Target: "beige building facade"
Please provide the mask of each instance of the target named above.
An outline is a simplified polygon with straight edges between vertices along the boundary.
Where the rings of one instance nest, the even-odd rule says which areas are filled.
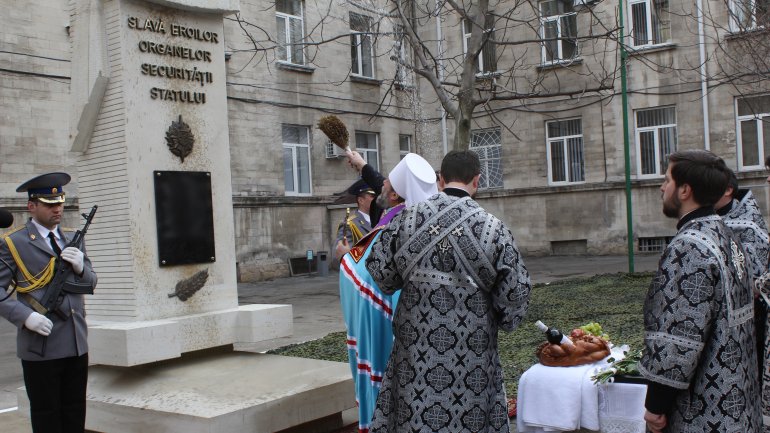
[[[237,268],[242,281],[266,279],[290,274],[289,259],[306,257],[306,250],[329,251],[345,208],[332,202],[357,176],[316,126],[320,117],[334,113],[347,123],[352,145],[386,174],[406,151],[421,153],[437,170],[455,132],[451,117],[442,123],[442,111],[431,85],[397,61],[411,64],[416,53],[399,39],[398,19],[386,4],[367,3],[240,0],[240,13],[225,19],[226,82]],[[499,2],[490,6],[494,20],[493,44],[485,45],[476,86],[522,97],[493,100],[477,109],[472,126],[471,148],[479,152],[485,168],[480,203],[509,224],[524,254],[621,254],[627,251],[627,230],[622,102],[617,34],[617,2],[550,1],[536,2]],[[755,2],[708,2],[703,9],[703,30],[699,32],[696,4],[672,1],[633,0],[623,3],[628,47],[628,117],[634,248],[638,252],[657,251],[675,231],[674,222],[662,216],[659,190],[667,154],[675,149],[707,148],[722,156],[738,175],[742,186],[750,187],[767,216],[770,200],[763,159],[770,155],[770,84],[766,76],[752,75],[752,52],[761,58],[766,40]],[[84,2],[1,0],[5,11],[0,22],[0,204],[12,209],[20,222],[27,200],[14,192],[17,185],[38,172],[68,171],[76,175],[69,189],[68,224],[77,225],[77,153],[72,151],[71,73],[78,70],[72,49],[73,19]],[[447,82],[457,79],[456,68],[466,45],[467,26],[456,13],[442,9],[441,22],[425,18],[417,28],[431,51],[443,53]]]

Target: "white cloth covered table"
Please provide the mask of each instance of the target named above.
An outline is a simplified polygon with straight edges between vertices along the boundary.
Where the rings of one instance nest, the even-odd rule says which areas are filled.
[[[546,367],[539,363],[532,366],[520,377],[517,400],[517,433],[533,433],[575,431],[583,429],[608,433],[645,433],[644,412],[644,402],[646,394],[646,385],[612,383],[596,386],[591,379],[594,374],[608,365],[606,359],[592,364],[573,367]],[[622,351],[615,349],[611,355],[617,359],[622,357]]]

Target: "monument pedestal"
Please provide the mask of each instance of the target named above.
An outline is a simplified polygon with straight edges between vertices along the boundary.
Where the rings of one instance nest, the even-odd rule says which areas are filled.
[[[128,368],[101,366],[90,366],[89,374],[86,429],[93,431],[111,433],[144,432],[167,433],[272,433],[303,425],[302,432],[328,431],[342,426],[341,412],[355,406],[354,388],[348,364],[273,355],[237,352],[210,353],[192,354],[178,359]],[[28,414],[28,401],[23,387],[18,394],[20,411]],[[322,430],[313,428],[313,421],[323,423]]]
[[[181,357],[183,353],[214,347],[242,343],[253,343],[291,335],[293,327],[292,305],[264,304],[253,304],[230,309],[155,320],[126,322],[89,321],[90,363],[126,367]]]

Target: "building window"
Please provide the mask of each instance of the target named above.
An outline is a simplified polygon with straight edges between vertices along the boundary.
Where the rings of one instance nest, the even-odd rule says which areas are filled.
[[[356,148],[355,150],[361,154],[364,160],[376,170],[379,171],[378,153],[379,143],[379,138],[377,133],[365,132],[355,132]]]
[[[352,73],[356,75],[373,78],[374,76],[374,70],[373,66],[374,60],[374,54],[372,40],[372,18],[351,12],[349,14],[350,18]]]
[[[765,158],[770,155],[770,95],[764,95],[736,99],[738,155],[739,168],[742,170],[763,169]]]
[[[639,110],[635,111],[636,133],[637,169],[640,177],[659,177],[664,175],[667,169],[668,155],[675,151],[677,147],[676,111],[674,107],[666,107],[651,109]]]
[[[484,74],[496,72],[497,68],[496,47],[494,41],[495,30],[494,29],[494,16],[488,15],[485,21],[485,29],[482,38],[482,49],[478,56],[478,61],[477,65],[479,73]],[[463,51],[464,55],[468,55],[468,45],[470,41],[472,29],[472,21],[465,19],[462,21],[463,43]]]
[[[400,157],[402,160],[404,156],[412,151],[412,139],[411,135],[399,134],[399,147]]]
[[[549,164],[549,184],[559,184],[584,182],[584,151],[581,119],[569,119],[571,120],[551,121],[546,123],[547,153]]]
[[[770,0],[731,0],[729,4],[730,21],[731,31],[738,32],[752,30],[762,27],[766,27],[770,22]]]
[[[630,0],[631,33],[632,37],[632,46],[639,47],[662,44],[670,41],[671,37],[669,2],[668,0]]]
[[[543,39],[542,56],[542,62],[546,64],[555,63],[576,58],[578,54],[577,45],[577,17],[574,7],[574,0],[549,0],[540,2],[541,24],[541,35]]]
[[[481,175],[479,185],[479,189],[486,189],[503,188],[503,183],[501,153],[501,133],[499,128],[493,128],[482,130],[472,131],[471,136],[471,141],[469,150],[473,151],[478,155],[481,165]]]
[[[665,247],[672,241],[672,237],[653,237],[641,238],[640,236],[638,244],[638,251],[643,253],[644,252],[660,252],[664,251]]]
[[[394,48],[396,52],[396,75],[395,79],[397,83],[403,86],[408,86],[412,85],[412,80],[409,68],[405,65],[411,64],[408,53],[408,45],[404,27],[400,25],[396,25],[394,32],[395,42]]]
[[[286,195],[311,195],[311,184],[310,180],[311,176],[309,153],[309,128],[305,126],[287,125],[282,125],[282,136],[284,159],[284,169],[285,191]]]
[[[303,65],[305,61],[302,42],[304,37],[303,10],[303,4],[302,0],[276,0],[276,16],[278,52],[278,59],[286,62]]]

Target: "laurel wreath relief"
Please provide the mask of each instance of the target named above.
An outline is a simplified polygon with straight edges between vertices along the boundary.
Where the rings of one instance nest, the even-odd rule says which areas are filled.
[[[178,121],[173,121],[166,133],[166,141],[170,151],[181,159],[181,163],[191,153],[195,140],[189,125],[184,122],[180,114]]]

